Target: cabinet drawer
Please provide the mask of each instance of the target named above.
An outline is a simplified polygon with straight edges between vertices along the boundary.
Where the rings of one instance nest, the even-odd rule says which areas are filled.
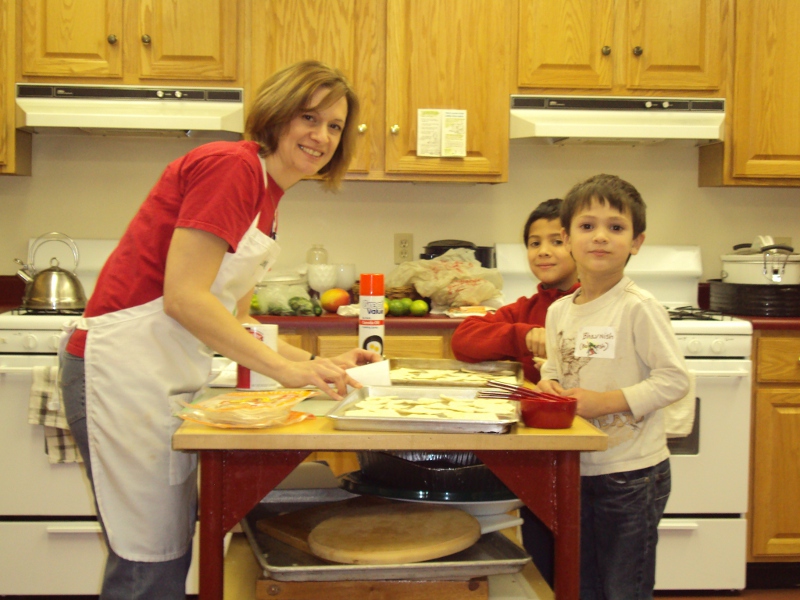
[[[746,519],[727,519],[717,518],[705,519],[674,517],[663,517],[659,524],[659,536],[657,550],[656,579],[655,589],[661,590],[704,589],[744,589],[746,570]]]
[[[784,338],[770,337],[764,337],[758,340],[757,369],[757,382],[789,382],[800,383],[800,337],[788,337]]]
[[[96,521],[49,521],[45,522],[0,522],[0,595],[95,595],[99,595],[106,556],[106,551],[99,525]]]

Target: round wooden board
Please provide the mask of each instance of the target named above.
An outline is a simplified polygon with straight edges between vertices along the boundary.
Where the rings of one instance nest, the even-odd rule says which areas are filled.
[[[473,516],[459,509],[438,505],[430,505],[422,503],[399,503],[358,509],[327,519],[315,527],[308,536],[308,544],[313,553],[323,559],[349,564],[401,564],[429,560],[449,555],[468,548],[481,537],[480,524]]]

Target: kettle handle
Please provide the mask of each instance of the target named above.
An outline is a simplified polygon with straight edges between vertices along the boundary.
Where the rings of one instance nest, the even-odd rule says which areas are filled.
[[[31,247],[29,253],[28,264],[32,269],[35,264],[35,258],[36,252],[41,245],[49,241],[58,241],[64,243],[71,248],[75,263],[72,271],[76,270],[79,262],[79,255],[77,246],[71,238],[63,233],[55,232],[49,232],[51,233],[44,234],[35,240]]]

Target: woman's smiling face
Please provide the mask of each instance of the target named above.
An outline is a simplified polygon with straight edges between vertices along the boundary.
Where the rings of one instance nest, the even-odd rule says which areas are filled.
[[[276,152],[271,156],[278,172],[269,172],[284,190],[304,177],[317,174],[332,158],[340,142],[348,111],[347,99],[343,97],[324,109],[316,109],[329,92],[329,88],[320,88],[312,96],[309,103],[309,108],[291,120],[280,139]]]

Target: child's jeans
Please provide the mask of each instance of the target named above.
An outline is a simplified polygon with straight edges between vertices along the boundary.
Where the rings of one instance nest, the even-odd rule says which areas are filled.
[[[655,581],[655,563],[658,534],[657,526],[663,514],[671,488],[670,464],[668,459],[653,467],[605,475],[581,477],[581,576],[580,594],[581,600],[648,600],[652,598]]]

